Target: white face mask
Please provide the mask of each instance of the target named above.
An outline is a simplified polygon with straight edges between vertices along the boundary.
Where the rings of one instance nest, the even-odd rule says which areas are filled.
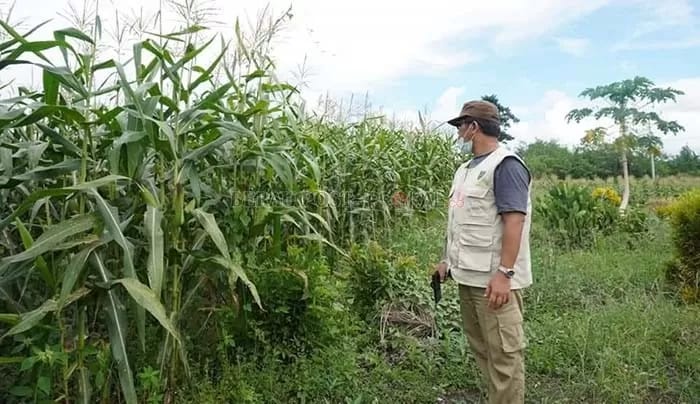
[[[457,146],[460,151],[467,154],[471,153],[472,149],[472,142],[471,140],[467,141],[463,138],[461,136],[457,141]]]
[[[457,146],[460,150],[463,153],[470,154],[472,151],[473,141],[472,143],[473,138],[465,141],[464,137],[460,136],[457,140]],[[468,128],[467,131],[469,130]]]

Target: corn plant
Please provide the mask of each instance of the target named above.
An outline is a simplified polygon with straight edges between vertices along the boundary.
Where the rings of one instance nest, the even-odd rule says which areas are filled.
[[[345,254],[343,246],[390,225],[401,212],[390,201],[397,190],[432,204],[444,197],[455,163],[448,139],[427,135],[415,136],[368,121],[350,126],[304,119],[296,87],[274,80],[274,64],[269,54],[270,34],[246,35],[236,22],[234,39],[206,35],[203,25],[189,25],[174,33],[144,36],[133,44],[130,58],[100,58],[101,21],[98,13],[87,31],[71,28],[56,30],[50,40],[32,38],[39,25],[23,33],[0,21],[6,39],[0,45],[0,71],[23,64],[42,71],[41,89],[20,88],[15,96],[0,100],[0,277],[0,321],[8,326],[0,331],[0,364],[21,363],[15,396],[70,400],[77,394],[80,402],[121,398],[131,404],[138,398],[135,370],[140,366],[152,375],[156,363],[168,400],[179,383],[189,381],[191,347],[200,344],[197,323],[223,305],[243,311],[245,300],[265,309],[249,276],[259,262],[283,259],[288,247],[304,248],[308,254]],[[283,19],[275,19],[267,26],[270,33],[277,30]]]

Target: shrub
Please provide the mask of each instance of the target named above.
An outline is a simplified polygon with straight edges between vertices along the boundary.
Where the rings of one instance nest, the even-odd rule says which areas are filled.
[[[339,278],[332,274],[325,262],[297,246],[289,246],[285,260],[263,266],[256,271],[251,278],[257,286],[263,309],[249,304],[242,308],[247,312],[245,327],[239,330],[237,345],[243,347],[245,352],[251,343],[265,352],[283,360],[293,360],[310,355],[316,348],[333,344],[339,336],[349,333],[352,325],[348,320],[348,311],[341,298],[341,287]]]
[[[545,228],[550,232],[550,236],[561,246],[572,248],[589,247],[593,242],[595,234],[608,233],[612,232],[619,217],[616,205],[606,198],[606,191],[591,192],[587,187],[565,183],[561,183],[551,188],[545,195],[538,200],[535,207],[535,212],[541,219]]]
[[[593,190],[592,195],[595,198],[600,200],[604,202],[608,202],[616,206],[619,206],[621,202],[621,198],[618,192],[611,187],[598,187]]]
[[[700,190],[694,190],[683,195],[675,202],[666,207],[663,212],[670,220],[672,227],[672,235],[676,257],[666,268],[667,279],[677,285],[680,291],[682,300],[688,303],[695,303],[700,302]]]
[[[350,251],[350,256],[346,268],[348,279],[347,285],[354,312],[358,313],[361,318],[367,321],[375,321],[387,304],[401,302],[409,304],[426,302],[426,295],[418,291],[427,290],[427,287],[422,288],[418,285],[422,280],[419,275],[415,258],[410,256],[403,256],[392,253],[374,241],[366,243],[353,245]]]

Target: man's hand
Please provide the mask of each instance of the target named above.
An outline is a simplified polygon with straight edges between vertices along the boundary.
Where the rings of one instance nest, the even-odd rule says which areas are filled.
[[[436,269],[435,272],[439,272],[440,278],[441,283],[444,283],[446,279],[447,273],[447,264],[444,262],[440,262],[440,263],[436,265]]]
[[[504,304],[508,303],[511,290],[511,280],[507,278],[502,272],[496,272],[492,277],[487,286],[485,293],[485,297],[487,297],[489,301],[489,307],[495,310],[499,309]]]

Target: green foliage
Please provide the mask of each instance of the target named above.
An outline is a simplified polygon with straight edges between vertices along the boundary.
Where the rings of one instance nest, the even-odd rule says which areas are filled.
[[[673,230],[673,240],[676,258],[668,264],[666,269],[667,279],[676,284],[679,289],[682,300],[688,303],[700,302],[700,191],[694,190],[683,195],[676,201],[664,209],[664,214],[669,216]]]
[[[665,296],[661,287],[663,262],[671,257],[667,227],[657,222],[650,235],[631,246],[614,235],[602,238],[595,250],[564,252],[539,243],[534,245],[533,256],[538,281],[525,293],[528,377],[534,387],[527,392],[532,402],[692,402],[700,392],[697,377],[700,372],[700,349],[695,342],[700,336],[700,314],[694,306],[679,307]],[[349,402],[378,403],[386,401],[420,403],[485,401],[477,368],[461,330],[454,330],[452,323],[439,323],[440,339],[392,338],[389,343],[378,344],[375,336],[378,323],[374,322],[347,331],[333,344],[316,350],[314,354],[288,363],[271,356],[250,358],[245,356],[226,362],[217,378],[197,373],[195,386],[182,392],[183,402],[345,403]],[[423,290],[429,290],[427,274],[421,269],[440,248],[440,236],[444,231],[444,220],[434,216],[430,221],[417,220],[401,226],[378,245],[392,253],[382,256],[390,261],[397,256],[415,257],[417,264],[406,268],[422,280]],[[441,312],[456,302],[453,283],[445,283],[445,298],[437,310]],[[459,321],[457,312],[449,315]]]
[[[311,355],[318,348],[336,343],[343,333],[351,329],[354,319],[350,317],[340,281],[321,260],[310,258],[299,248],[289,248],[287,261],[259,268],[255,272],[253,280],[258,288],[264,309],[244,305],[241,309],[246,311],[247,325],[243,332],[233,334],[241,354],[258,351],[285,361],[292,361]],[[226,321],[221,326],[226,327]]]
[[[638,126],[646,126],[650,131],[652,126],[664,134],[677,134],[685,129],[677,122],[664,120],[655,112],[648,111],[649,106],[675,101],[677,96],[685,93],[676,89],[655,87],[653,82],[647,78],[637,76],[632,79],[623,80],[605,85],[585,89],[580,95],[589,99],[593,102],[600,101],[606,101],[605,105],[592,108],[584,108],[571,110],[566,116],[567,121],[581,122],[584,118],[593,117],[597,120],[604,118],[612,120],[619,130],[617,138],[611,143],[621,156],[622,173],[624,180],[624,190],[620,210],[625,211],[628,206],[630,195],[629,168],[628,155],[638,143]],[[598,140],[599,136],[586,136],[583,141],[590,143],[591,138]]]
[[[191,23],[180,32],[139,39],[131,48],[130,66],[98,57],[99,15],[87,34],[74,29],[54,31],[55,41],[34,40],[33,30],[23,37],[6,24],[0,24],[12,39],[0,49],[0,68],[24,61],[28,53],[49,64],[31,63],[43,74],[42,89],[23,89],[0,103],[0,314],[18,320],[1,329],[0,349],[14,349],[11,337],[26,337],[51,346],[65,359],[39,373],[19,372],[23,387],[39,385],[48,399],[78,391],[86,402],[99,396],[107,401],[172,400],[175,387],[190,380],[190,363],[207,357],[213,345],[229,360],[235,352],[261,351],[292,361],[334,341],[346,328],[340,325],[347,320],[344,293],[331,270],[347,255],[344,249],[384,231],[399,218],[430,211],[443,196],[457,162],[449,137],[387,128],[385,122],[369,119],[353,124],[334,123],[308,116],[296,87],[276,81],[267,43],[278,26],[260,25],[252,40],[236,26],[236,40],[215,50],[217,36],[199,42],[207,28]],[[111,366],[94,370],[89,346],[107,341],[111,347]],[[154,372],[138,374],[136,369],[157,369],[160,386],[153,385]],[[43,54],[50,49],[60,52],[64,58],[52,61]],[[81,341],[69,351],[63,341]]]
[[[399,301],[416,303],[425,295],[417,292],[421,287],[417,275],[415,258],[398,255],[385,248],[375,241],[362,244],[356,244],[351,247],[349,258],[346,262],[343,272],[347,274],[348,290],[354,311],[363,319],[369,322],[375,322],[376,318],[386,305]]]
[[[598,234],[610,234],[615,228],[617,214],[617,207],[608,201],[593,196],[590,188],[582,186],[561,183],[551,188],[548,193],[535,203],[535,213],[542,222],[547,231],[551,232],[551,239],[556,241],[559,245],[569,248],[578,248],[589,247],[593,245]]]
[[[41,89],[22,89],[0,103],[0,372],[1,401],[174,402],[176,392],[198,396],[190,401],[373,402],[389,398],[401,402],[435,402],[435,396],[455,387],[473,394],[478,377],[461,335],[454,287],[445,284],[445,298],[434,314],[427,276],[443,230],[423,231],[435,221],[402,229],[391,247],[376,241],[416,217],[440,207],[458,160],[448,136],[393,129],[377,118],[346,125],[307,116],[296,87],[276,81],[266,42],[278,27],[249,39],[236,23],[236,40],[215,50],[216,36],[200,42],[207,28],[190,23],[179,32],[136,41],[127,65],[98,57],[100,16],[88,33],[72,29],[55,30],[52,41],[35,40],[32,30],[24,36],[2,21],[7,40],[0,49],[0,70],[14,64],[30,64],[42,73]],[[554,189],[537,214],[560,235],[579,225],[604,232],[611,208],[577,188]],[[604,149],[586,150],[580,172],[561,148],[548,161],[548,144],[532,153],[533,165],[564,178],[572,173],[584,177],[605,164],[617,165]],[[643,216],[629,214],[619,226],[627,231],[641,231]],[[698,157],[685,151],[676,168],[689,171]],[[493,96],[484,97],[497,103],[508,125],[518,119]],[[580,281],[577,289],[559,295],[583,297],[587,291]],[[55,60],[44,55],[47,50],[59,51],[63,58]],[[392,320],[392,314],[409,317],[404,325]],[[431,332],[415,333],[415,320]],[[433,339],[433,316],[441,330]],[[618,356],[611,373],[624,367]],[[620,389],[603,394],[618,400]],[[557,325],[545,317],[544,331]],[[608,294],[620,293],[610,285],[603,285]]]
[[[572,149],[560,144],[555,140],[537,140],[531,143],[518,147],[517,151],[525,160],[536,178],[555,177],[559,179],[571,178],[580,179],[613,178],[617,177],[621,171],[619,152],[614,145],[605,143],[597,145],[579,145]],[[700,174],[700,157],[686,146],[678,154],[672,155],[661,154],[655,158],[655,170],[657,177],[666,177],[674,175],[691,175],[696,176]],[[652,175],[651,163],[648,151],[644,150],[633,150],[628,157],[630,177],[637,179]],[[633,195],[638,190],[634,186],[632,190]]]

